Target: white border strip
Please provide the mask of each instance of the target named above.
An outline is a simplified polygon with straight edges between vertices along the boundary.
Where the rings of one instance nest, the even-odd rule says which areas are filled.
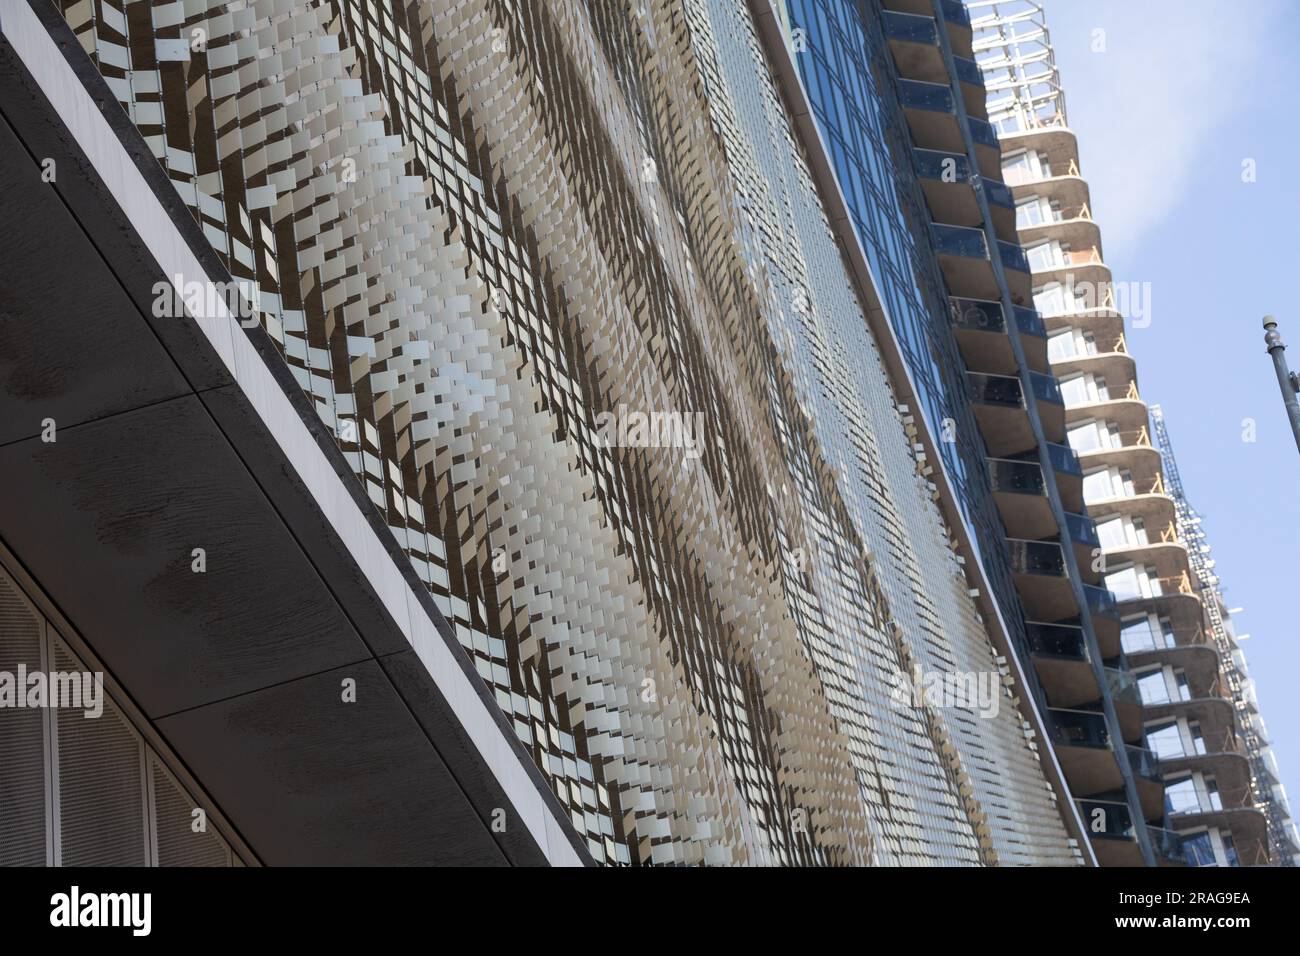
[[[584,863],[506,737],[377,536],[262,359],[218,295],[210,296],[195,320],[223,360],[338,535],[428,671],[551,865],[580,866]],[[207,283],[211,280],[80,81],[25,0],[0,0],[0,33],[8,39],[157,262],[163,276]]]

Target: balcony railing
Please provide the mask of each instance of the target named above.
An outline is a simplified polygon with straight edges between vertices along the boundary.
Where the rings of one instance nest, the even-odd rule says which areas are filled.
[[[1182,847],[1182,837],[1173,831],[1161,828],[1147,826],[1148,831],[1157,858],[1166,863],[1186,863]]]
[[[1024,403],[1020,380],[1013,376],[968,372],[966,377],[968,396],[973,403],[1013,408],[1024,408]]]
[[[1128,745],[1126,749],[1132,769],[1137,775],[1149,780],[1156,781],[1161,779],[1159,768],[1159,760],[1154,751],[1147,748],[1132,745]]]
[[[1100,548],[1100,543],[1093,519],[1085,515],[1073,514],[1068,512],[1064,514],[1066,526],[1073,543],[1087,547]]]
[[[1026,637],[1031,652],[1052,657],[1080,661],[1089,661],[1086,639],[1081,628],[1072,626],[1035,623],[1025,623]]]
[[[1099,616],[1117,619],[1118,615],[1116,599],[1114,593],[1105,588],[1084,584],[1083,588],[1090,612],[1094,616]]]
[[[983,231],[975,228],[938,223],[933,223],[931,227],[932,236],[937,252],[947,255],[986,260],[989,256]]]
[[[1107,685],[1115,702],[1135,706],[1142,706],[1142,700],[1136,677],[1130,671],[1107,667],[1104,671]]]
[[[1110,744],[1110,737],[1104,715],[1088,712],[1058,709],[1049,709],[1051,720],[1051,729],[1054,742],[1066,745],[1099,748],[1108,748]]]
[[[965,183],[969,181],[970,167],[966,157],[962,154],[918,147],[913,150],[913,161],[915,169],[921,178]]]
[[[976,144],[985,146],[1000,151],[1000,145],[997,133],[994,127],[989,123],[976,117],[968,116],[968,122],[973,139]]]
[[[953,56],[956,75],[961,82],[984,88],[983,74],[976,62],[959,56]]]
[[[1007,209],[1015,209],[1014,197],[1010,189],[1004,184],[995,180],[984,178],[983,183],[986,194],[991,203]]]
[[[1029,375],[1034,394],[1038,400],[1058,405],[1064,405],[1060,390],[1058,381],[1054,375],[1030,371]]]
[[[963,330],[973,331],[1006,332],[1006,326],[1002,306],[997,301],[950,297],[949,301],[951,318],[953,325]]]
[[[1040,496],[1046,493],[1045,481],[1041,468],[1037,462],[1023,461],[1008,459],[988,459],[991,486],[994,492],[1022,494]]]
[[[1018,574],[1058,577],[1066,577],[1066,568],[1063,551],[1058,543],[1008,539],[1007,544],[1012,572]]]
[[[1046,338],[1047,334],[1046,326],[1042,318],[1035,309],[1017,306],[1014,310],[1017,328],[1021,334],[1029,335],[1041,338]]]
[[[897,11],[884,11],[883,22],[885,35],[888,39],[919,43],[934,46],[938,45],[937,25],[933,17]]]
[[[949,113],[954,113],[953,101],[950,88],[946,85],[910,79],[899,79],[898,82],[901,102],[903,107]]]
[[[1005,267],[1026,273],[1030,272],[1028,260],[1023,249],[1017,244],[999,240],[998,244],[1001,260]]]
[[[1082,469],[1077,456],[1073,450],[1067,446],[1050,443],[1046,443],[1049,459],[1054,470],[1059,474],[1082,477]]]
[[[947,23],[969,28],[971,24],[969,14],[961,0],[942,0],[941,7],[945,19]]]
[[[1091,836],[1101,836],[1118,839],[1136,839],[1136,834],[1129,808],[1126,804],[1117,802],[1088,800],[1081,799],[1076,801]]]

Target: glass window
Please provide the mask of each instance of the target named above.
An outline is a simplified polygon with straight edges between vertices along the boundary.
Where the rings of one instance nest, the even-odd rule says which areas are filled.
[[[1049,361],[1056,362],[1072,357],[1077,354],[1076,339],[1074,331],[1070,329],[1065,329],[1050,335],[1048,339],[1048,353]]]
[[[1081,404],[1086,404],[1094,401],[1088,378],[1082,374],[1078,374],[1069,378],[1060,380],[1060,388],[1063,402],[1068,407]]]
[[[1232,836],[1225,833],[1221,835],[1221,840],[1225,856],[1225,865],[1231,867],[1236,867],[1240,865],[1238,856]]]
[[[1139,599],[1145,596],[1143,576],[1138,567],[1133,566],[1114,572],[1105,576],[1105,587],[1113,592],[1117,601]]]
[[[1046,218],[1043,207],[1043,201],[1036,196],[1018,203],[1016,207],[1016,223],[1017,229],[1022,229],[1043,223]]]
[[[1103,549],[1111,549],[1124,547],[1129,543],[1125,528],[1123,516],[1115,516],[1098,522],[1095,525],[1100,544]]]
[[[1203,831],[1192,835],[1185,835],[1182,839],[1182,849],[1186,863],[1190,866],[1214,866],[1218,864],[1214,852],[1212,839],[1209,831]]]
[[[1160,759],[1167,759],[1185,756],[1186,752],[1177,722],[1173,722],[1146,729],[1146,746],[1155,752]]]
[[[1069,429],[1067,433],[1067,441],[1070,447],[1077,453],[1083,453],[1101,448],[1102,444],[1098,427],[1096,422],[1088,422]],[[1109,474],[1103,470],[1102,474]]]
[[[1031,271],[1046,271],[1063,264],[1059,243],[1048,241],[1025,249]]]
[[[1157,705],[1171,702],[1171,697],[1163,669],[1158,669],[1138,677],[1138,685],[1143,705]]]
[[[1173,814],[1198,812],[1201,808],[1194,779],[1190,776],[1175,782],[1165,781],[1165,806],[1167,812]]]
[[[1139,653],[1156,649],[1163,646],[1158,640],[1158,633],[1150,617],[1143,617],[1135,620],[1123,623],[1121,634],[1122,649],[1126,653]]]

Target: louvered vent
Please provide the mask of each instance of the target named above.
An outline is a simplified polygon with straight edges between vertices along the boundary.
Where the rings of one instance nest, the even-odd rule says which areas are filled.
[[[116,706],[106,699],[102,716],[88,720],[80,709],[65,708],[57,710],[58,765],[62,859],[62,865],[147,865],[143,762],[144,743],[124,720]],[[55,669],[68,671],[85,669],[60,640],[52,641]]]
[[[39,709],[0,707],[0,866],[47,865],[45,765],[45,734],[46,712]],[[7,574],[0,569],[0,671],[16,677],[21,663],[30,671],[40,670],[43,621],[27,603]]]
[[[197,806],[151,753],[149,761],[153,792],[156,856],[154,863],[160,866],[230,866],[231,854],[226,844],[217,834],[209,821],[205,832],[194,832],[195,821],[193,813]]]

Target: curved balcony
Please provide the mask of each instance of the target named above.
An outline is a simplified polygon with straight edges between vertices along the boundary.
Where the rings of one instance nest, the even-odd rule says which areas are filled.
[[[1119,392],[1126,392],[1131,383],[1136,388],[1136,365],[1134,359],[1125,351],[1100,351],[1089,354],[1078,354],[1052,361],[1051,365],[1053,373],[1059,378],[1065,378],[1076,373],[1089,373],[1104,379],[1109,390]]]
[[[1060,204],[1062,209],[1082,210],[1091,206],[1090,191],[1087,181],[1080,176],[1067,173],[1037,178],[1017,178],[1007,183],[1013,194],[1013,198],[1018,201],[1035,196],[1041,197]]]
[[[1106,464],[1129,472],[1134,488],[1134,494],[1096,500],[1097,504],[1116,502],[1115,507],[1109,510],[1133,513],[1125,503],[1149,495],[1164,496],[1162,462],[1158,451],[1138,438],[1142,432],[1130,432],[1120,432],[1120,440],[1126,443],[1113,447],[1103,447],[1076,452],[1081,467],[1086,473]],[[1094,500],[1088,500],[1088,511],[1098,517],[1106,511],[1093,511]],[[1165,528],[1168,522],[1162,522],[1158,525]]]
[[[1102,694],[1095,675],[1082,628],[1076,625],[1068,625],[1027,622],[1025,626],[1031,661],[1051,707],[1072,708],[1098,700]]]
[[[1007,550],[1013,578],[1029,619],[1046,622],[1055,622],[1077,617],[1080,612],[1066,568],[1065,558],[1060,544],[1056,542],[1007,539]]]
[[[1137,671],[1154,664],[1168,665],[1182,672],[1187,679],[1191,693],[1198,698],[1208,696],[1212,688],[1218,686],[1220,678],[1220,659],[1217,649],[1200,637],[1200,643],[1185,643],[1172,646],[1130,651],[1125,652],[1131,669]]]
[[[1182,590],[1181,580],[1161,583],[1170,588],[1166,593],[1145,597],[1126,598],[1117,601],[1117,606],[1124,615],[1151,613],[1168,618],[1175,631],[1192,631],[1202,626],[1203,610],[1199,597],[1192,591]]]
[[[1169,824],[1181,832],[1205,827],[1230,832],[1239,862],[1245,865],[1267,865],[1269,853],[1268,825],[1266,815],[1254,806],[1235,807],[1169,814]]]
[[[1061,124],[1005,133],[1002,138],[1004,150],[1009,153],[1022,148],[1032,150],[1046,155],[1049,168],[1056,174],[1079,175],[1077,138],[1072,130]]]
[[[1094,419],[1104,420],[1117,426],[1122,433],[1139,433],[1148,426],[1148,410],[1146,404],[1138,397],[1121,396],[1099,401],[1071,405],[1065,408],[1065,418],[1068,423],[1074,424]]]
[[[1108,300],[1100,304],[1090,305],[1089,299],[1085,298],[1065,310],[1057,309],[1039,310],[1049,334],[1065,328],[1073,328],[1083,332],[1091,332],[1098,341],[1114,341],[1124,332],[1124,318]],[[1035,283],[1036,289],[1042,291],[1043,284]]]
[[[1142,565],[1149,568],[1154,567],[1161,579],[1180,580],[1182,575],[1190,570],[1187,547],[1181,543],[1173,540],[1161,542],[1133,543],[1103,550],[1102,555],[1106,568],[1118,567],[1130,562]],[[1149,529],[1154,533],[1155,529]]]
[[[1176,509],[1172,499],[1160,490],[1150,492],[1091,499],[1087,500],[1087,512],[1097,520],[1117,514],[1123,514],[1135,518],[1142,518],[1144,525],[1149,528],[1166,528],[1176,520]],[[1134,485],[1139,488],[1151,487],[1162,488],[1155,480],[1144,474],[1121,455],[1114,458],[1100,454],[1080,456],[1080,461],[1090,468],[1102,464],[1114,464],[1118,467],[1130,469]]]
[[[1227,734],[1217,739],[1206,738],[1207,752],[1167,756],[1159,758],[1159,769],[1166,774],[1173,774],[1182,771],[1197,771],[1213,776],[1220,790],[1227,793],[1247,793],[1250,787],[1251,773],[1249,762],[1235,736]]]
[[[1231,701],[1216,693],[1207,696],[1170,700],[1166,702],[1149,702],[1144,705],[1144,719],[1148,722],[1179,717],[1198,723],[1206,738],[1212,740],[1225,740],[1235,733],[1236,725],[1235,709]]]
[[[1028,247],[1044,239],[1055,239],[1073,249],[1096,250],[1098,262],[1103,260],[1100,229],[1085,206],[1068,206],[1063,205],[1054,218],[1048,218],[1036,223],[1022,226],[1019,230],[1020,242]]]
[[[1109,294],[1113,299],[1113,292],[1108,292],[1111,288],[1112,278],[1109,267],[1086,251],[1068,253],[1046,266],[1037,266],[1032,269],[1031,279],[1033,288],[1041,288],[1056,283],[1065,286],[1072,286],[1076,291],[1080,289],[1094,289],[1103,290],[1102,295]],[[1113,312],[1113,307],[1105,303],[1094,306],[1079,306],[1080,310],[1097,309]]]

